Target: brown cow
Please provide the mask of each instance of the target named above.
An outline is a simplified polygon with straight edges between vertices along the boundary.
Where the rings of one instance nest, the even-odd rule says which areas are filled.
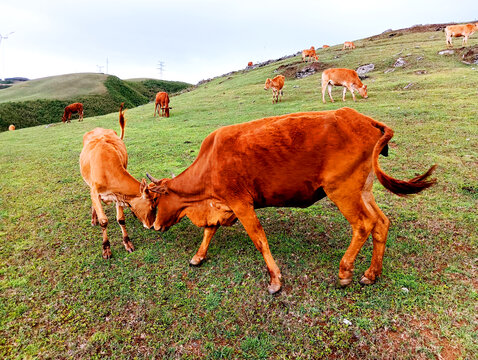
[[[278,75],[272,79],[268,78],[266,80],[264,90],[268,90],[268,89],[272,88],[273,95],[273,99],[272,104],[277,103],[279,100],[279,94],[280,96],[280,101],[281,101],[283,94],[283,93],[282,89],[284,85],[285,77],[282,75]]]
[[[331,94],[332,85],[344,86],[343,95],[343,101],[345,101],[345,96],[347,88],[351,93],[354,101],[356,101],[354,90],[358,91],[360,95],[364,98],[368,98],[367,91],[367,85],[363,85],[356,71],[350,69],[338,68],[331,68],[325,70],[322,74],[322,95],[323,103],[325,103],[325,91],[328,86],[328,95],[333,103],[334,101]]]
[[[135,249],[127,234],[123,207],[128,206],[143,224],[146,228],[151,228],[155,219],[155,210],[153,204],[154,198],[158,196],[147,189],[147,184],[145,179],[140,183],[126,171],[128,158],[126,147],[123,141],[125,125],[123,105],[121,104],[119,117],[122,137],[118,137],[115,131],[110,129],[96,128],[83,136],[83,147],[80,157],[80,168],[83,178],[90,188],[92,207],[92,225],[101,224],[103,236],[103,256],[106,260],[111,257],[110,243],[107,237],[107,230],[108,220],[102,208],[101,201],[107,204],[115,201],[117,220],[121,228],[123,236],[123,243],[127,252],[131,252]]]
[[[10,125],[9,126],[8,130],[10,131],[14,131],[15,130],[15,126],[12,124]]]
[[[341,50],[344,50],[348,48],[351,49],[355,49],[356,47],[354,43],[350,41],[346,41],[345,43],[344,41],[343,49]]]
[[[314,60],[318,61],[318,57],[315,50],[314,46],[313,46],[309,49],[303,50],[302,53],[302,61],[305,61],[306,58],[308,58],[307,61],[308,62],[311,60],[316,59]]]
[[[330,47],[329,45],[323,45],[323,49],[326,49]]]
[[[467,45],[468,37],[478,30],[478,23],[473,24],[457,25],[450,25],[445,28],[446,42],[448,47],[453,47],[452,40],[453,37],[464,37],[463,39],[462,46]]]
[[[248,62],[248,67],[252,67],[253,66],[253,62],[249,61],[251,62]]]
[[[156,94],[154,116],[155,116],[157,111],[158,115],[158,116],[162,116],[169,117],[169,110],[172,109],[169,105],[169,96],[167,92],[159,92]],[[159,107],[161,110],[161,115],[159,115]]]
[[[83,104],[81,103],[74,103],[65,107],[63,116],[62,117],[62,121],[63,123],[67,122],[70,123],[70,121],[72,113],[78,113],[79,115],[79,121],[83,121]]]
[[[434,166],[424,174],[407,181],[397,180],[384,173],[378,163],[379,154],[388,155],[388,141],[393,137],[393,130],[385,125],[350,108],[344,108],[332,111],[296,113],[266,118],[245,123],[222,127],[211,133],[203,142],[196,160],[182,173],[175,178],[158,180],[148,175],[152,183],[148,186],[150,190],[161,194],[156,201],[158,206],[154,228],[163,232],[186,216],[197,226],[204,227],[203,242],[189,264],[198,265],[204,261],[210,241],[219,226],[229,226],[239,219],[256,247],[263,254],[271,279],[268,289],[271,294],[281,290],[281,273],[271,254],[265,233],[254,210],[269,207],[307,207],[326,196],[334,202],[352,226],[353,234],[351,243],[340,264],[339,277],[341,285],[346,286],[351,282],[355,258],[371,233],[373,238],[373,250],[371,266],[360,280],[361,284],[373,284],[382,271],[382,262],[390,222],[375,203],[372,191],[374,174],[385,188],[400,196],[417,193],[433,185],[435,180],[427,180],[433,171]]]

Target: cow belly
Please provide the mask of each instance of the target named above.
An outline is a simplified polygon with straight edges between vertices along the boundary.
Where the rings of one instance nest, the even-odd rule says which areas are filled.
[[[288,192],[281,191],[281,192],[272,193],[268,195],[262,194],[258,194],[254,201],[254,208],[277,207],[296,207],[305,208],[310,206],[326,196],[325,192],[321,186],[320,188],[316,189],[303,189],[302,191]]]
[[[124,200],[125,199],[119,199],[117,195],[110,193],[104,193],[100,194],[100,196],[101,200],[106,204],[110,204],[112,202],[118,203],[121,206],[126,207],[127,205]]]

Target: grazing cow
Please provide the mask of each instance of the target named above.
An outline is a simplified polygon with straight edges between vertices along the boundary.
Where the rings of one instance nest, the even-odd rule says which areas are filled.
[[[473,24],[457,25],[451,25],[446,27],[445,30],[446,38],[446,42],[448,47],[453,47],[452,40],[453,37],[464,37],[463,39],[462,46],[467,45],[468,37],[478,30],[478,23]]]
[[[313,59],[314,59],[317,61],[318,61],[318,57],[315,50],[314,46],[313,46],[309,49],[303,50],[302,53],[302,61],[306,61],[305,60],[308,56],[307,62],[308,62]]]
[[[155,219],[155,209],[153,205],[154,198],[158,196],[148,190],[146,180],[138,181],[126,171],[128,158],[126,147],[123,141],[125,130],[123,103],[120,108],[119,118],[121,130],[121,137],[118,137],[115,131],[110,129],[96,128],[83,136],[83,147],[80,157],[80,169],[83,178],[90,188],[92,207],[92,225],[100,224],[103,236],[103,256],[106,260],[111,257],[110,243],[107,237],[107,230],[108,220],[102,208],[101,201],[107,204],[115,201],[117,221],[120,225],[123,236],[123,243],[127,252],[131,252],[135,249],[127,234],[123,207],[128,206],[145,227],[151,228]]]
[[[63,116],[62,117],[62,121],[63,123],[67,122],[70,123],[70,121],[72,113],[78,113],[79,115],[79,121],[83,121],[83,104],[81,103],[74,103],[65,107]]]
[[[363,85],[356,71],[350,69],[340,68],[331,68],[325,70],[322,74],[322,99],[325,104],[325,91],[328,86],[328,95],[333,103],[334,101],[331,94],[332,85],[344,86],[343,93],[343,101],[345,101],[345,96],[347,88],[351,93],[354,101],[356,101],[354,90],[358,91],[360,95],[364,98],[368,98],[367,91],[367,85]]]
[[[323,49],[326,49],[330,47],[329,45],[323,45]]]
[[[253,62],[248,62],[248,67],[249,67],[253,66]]]
[[[172,109],[169,105],[169,98],[168,93],[164,92],[159,92],[156,94],[155,105],[154,115],[155,117],[157,111],[158,115],[158,116],[162,116],[169,117],[169,110]],[[158,105],[161,110],[161,115],[159,115],[159,112]]]
[[[346,41],[345,43],[344,41],[343,49],[341,50],[344,50],[348,48],[351,49],[355,49],[356,47],[354,43],[350,41]]]
[[[280,101],[281,101],[283,94],[283,93],[282,89],[284,85],[285,77],[282,75],[278,75],[272,79],[268,78],[266,80],[264,90],[268,90],[268,89],[272,88],[273,95],[273,99],[272,104],[277,103],[279,100],[279,94],[280,96]]]
[[[10,131],[14,131],[15,130],[15,126],[12,124],[10,125],[9,126],[8,130]]]
[[[388,155],[388,141],[393,137],[393,129],[348,107],[333,111],[296,113],[266,118],[220,128],[211,133],[203,142],[196,160],[184,172],[172,179],[156,179],[147,174],[152,183],[147,186],[152,191],[160,194],[156,201],[158,206],[154,226],[156,230],[165,231],[186,216],[197,226],[204,227],[203,242],[189,264],[198,266],[204,261],[211,239],[220,226],[230,226],[238,219],[265,260],[271,279],[268,289],[271,294],[281,290],[281,273],[271,254],[265,233],[254,210],[269,207],[307,207],[326,196],[334,202],[352,226],[353,234],[351,243],[340,264],[339,277],[342,287],[351,283],[355,258],[371,233],[373,238],[373,251],[371,265],[360,280],[361,284],[373,284],[382,271],[382,262],[390,222],[375,203],[372,193],[374,174],[385,188],[400,196],[417,193],[433,185],[435,180],[427,180],[436,166],[430,168],[427,172],[408,181],[393,179],[380,168],[378,161],[379,154]]]

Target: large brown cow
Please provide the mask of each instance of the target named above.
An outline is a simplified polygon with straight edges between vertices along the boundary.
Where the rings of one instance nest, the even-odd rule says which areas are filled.
[[[169,117],[169,111],[172,107],[169,107],[169,97],[168,93],[164,92],[158,92],[156,95],[155,101],[155,105],[154,116],[155,116],[157,111],[158,115],[158,116],[162,116]],[[161,115],[159,115],[159,107],[161,110]]]
[[[108,220],[102,208],[101,201],[107,204],[115,201],[117,220],[121,228],[123,236],[123,243],[127,251],[131,252],[135,249],[127,234],[123,207],[128,206],[143,224],[147,228],[152,228],[155,217],[154,198],[158,196],[147,189],[147,184],[145,179],[140,182],[130,175],[127,169],[128,155],[123,141],[125,125],[123,105],[121,103],[120,116],[121,137],[118,137],[115,131],[110,129],[96,128],[83,136],[83,147],[80,157],[80,168],[83,178],[90,188],[92,207],[92,225],[100,224],[103,235],[103,257],[107,259],[111,257],[110,243],[107,237],[107,230]]]
[[[308,57],[307,62],[312,61],[315,59],[315,61],[318,61],[318,57],[315,50],[314,46],[313,46],[309,49],[303,50],[302,53],[302,61],[305,61]]]
[[[197,226],[204,227],[203,241],[190,263],[197,266],[204,261],[212,237],[220,225],[229,226],[239,219],[256,247],[264,257],[271,279],[268,289],[271,294],[281,289],[281,273],[271,254],[265,233],[254,210],[266,207],[307,207],[326,196],[334,202],[352,226],[353,232],[351,243],[340,263],[339,277],[341,285],[346,286],[351,282],[355,258],[371,233],[373,238],[373,252],[371,266],[360,280],[362,284],[372,284],[382,272],[382,262],[390,222],[375,203],[372,192],[374,173],[383,186],[399,196],[417,193],[433,185],[436,180],[427,180],[434,168],[408,181],[397,180],[384,173],[378,163],[379,154],[387,155],[388,145],[394,131],[385,125],[350,108],[344,108],[333,111],[297,113],[267,118],[221,128],[213,132],[203,141],[198,156],[191,166],[175,178],[158,180],[148,175],[153,183],[149,184],[149,189],[160,194],[157,203],[158,207],[154,228],[163,232],[186,216]]]
[[[448,47],[453,47],[452,40],[453,37],[464,37],[463,39],[462,46],[468,45],[467,44],[468,39],[474,32],[478,31],[478,22],[473,24],[457,25],[451,25],[446,27],[445,30],[446,38],[446,42]]]
[[[348,48],[349,49],[354,49],[356,48],[355,44],[351,41],[345,41],[343,45],[342,51],[343,50],[344,50]]]
[[[367,85],[363,85],[356,71],[350,69],[340,68],[331,68],[325,70],[322,74],[321,81],[322,79],[322,99],[325,104],[325,91],[327,87],[328,93],[330,98],[333,103],[334,101],[331,94],[332,85],[344,87],[343,92],[343,101],[345,101],[345,97],[347,89],[351,92],[354,101],[356,101],[354,91],[358,91],[360,95],[364,98],[368,98],[367,91]]]
[[[8,126],[10,127],[9,128],[8,127],[9,131],[13,131],[17,128],[12,124]]]
[[[279,95],[280,97],[280,101],[281,101],[283,94],[282,88],[283,88],[285,80],[285,77],[282,75],[278,75],[272,79],[268,78],[267,78],[265,83],[264,90],[268,90],[268,89],[272,88],[273,98],[272,104],[279,102]]]
[[[62,117],[62,121],[63,123],[67,122],[70,123],[70,121],[72,113],[78,113],[79,115],[79,121],[83,121],[83,104],[81,103],[74,103],[65,107],[63,116]]]

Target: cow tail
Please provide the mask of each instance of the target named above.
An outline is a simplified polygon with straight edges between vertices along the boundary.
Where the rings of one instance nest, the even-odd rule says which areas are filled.
[[[121,134],[120,139],[122,139],[124,138],[125,130],[125,121],[124,114],[125,110],[123,110],[124,105],[124,101],[122,104],[121,102],[119,113],[119,122],[121,130]]]
[[[383,135],[375,145],[372,157],[373,165],[373,169],[379,181],[386,189],[399,196],[405,196],[418,193],[430,187],[436,183],[436,179],[427,179],[434,171],[437,165],[434,165],[425,173],[407,181],[396,179],[386,174],[380,167],[378,160],[380,154],[393,136],[393,130],[382,123],[376,122],[374,126],[378,128],[382,131]]]

